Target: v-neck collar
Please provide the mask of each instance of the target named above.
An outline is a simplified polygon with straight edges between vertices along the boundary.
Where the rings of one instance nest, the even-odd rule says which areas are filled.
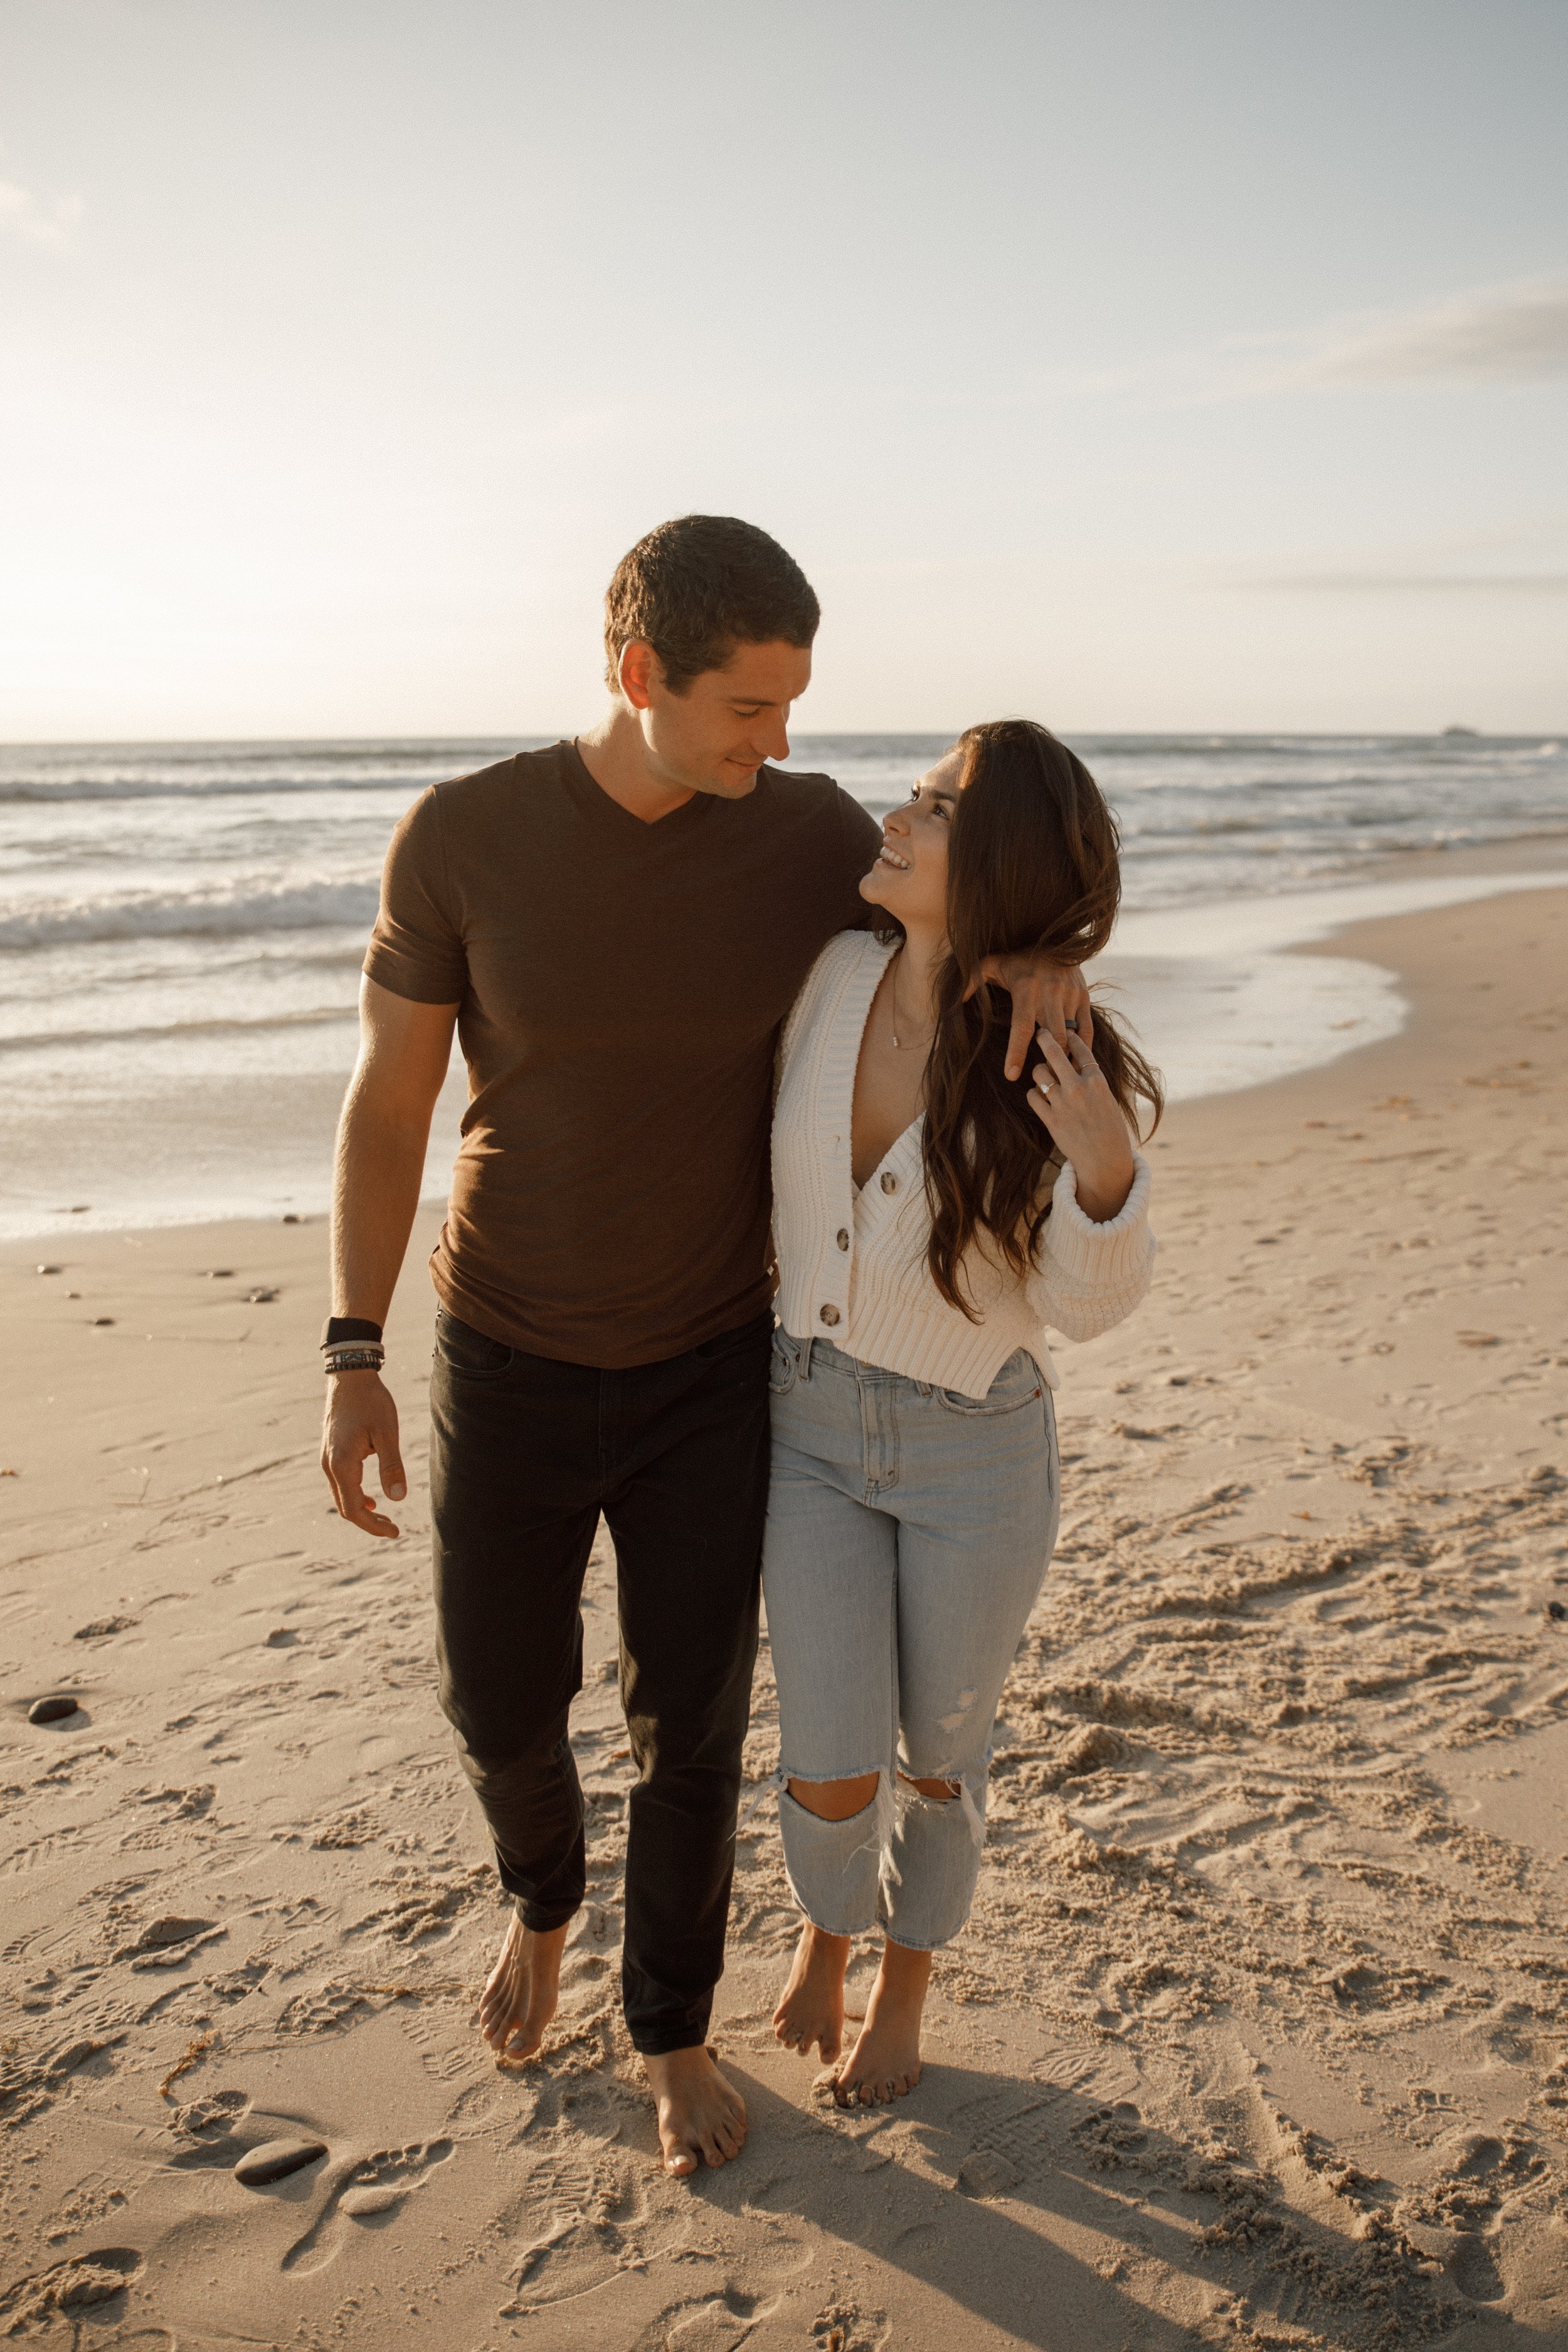
[[[898,1157],[906,1159],[918,1143],[926,1116],[923,1109],[894,1138],[862,1185],[856,1186],[853,1176],[853,1097],[859,1060],[871,1010],[879,988],[900,943],[881,941],[869,935],[868,948],[855,971],[840,1011],[847,1027],[853,1019],[853,1049],[848,1057],[848,1100],[843,1110],[850,1179],[851,1200],[857,1205],[877,1188],[877,1180]],[[856,989],[859,990],[859,1003],[856,1003]]]
[[[632,829],[636,835],[648,841],[656,836],[668,840],[671,827],[682,832],[701,820],[702,811],[714,796],[694,792],[687,802],[651,821],[637,816],[601,786],[584,761],[576,739],[569,739],[564,746],[574,767],[575,777],[595,803],[611,813],[610,821]]]

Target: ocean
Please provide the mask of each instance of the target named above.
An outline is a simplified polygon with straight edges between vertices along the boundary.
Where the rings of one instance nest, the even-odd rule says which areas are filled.
[[[425,785],[547,739],[0,747],[0,1234],[322,1211],[336,1108],[353,1058],[355,987],[387,838],[401,812]],[[1568,870],[1568,741],[1453,737],[1075,737],[1115,810],[1123,837],[1126,913],[1105,969],[1181,1097],[1282,1075],[1397,1027],[1401,1011],[1389,976],[1340,958],[1281,961],[1277,950],[1353,918],[1506,885],[1397,879],[1399,856],[1562,835]],[[897,803],[947,738],[859,735],[796,737],[791,767],[832,772],[875,814]],[[442,1190],[463,1099],[458,1074],[449,1079],[432,1139],[426,1191]]]

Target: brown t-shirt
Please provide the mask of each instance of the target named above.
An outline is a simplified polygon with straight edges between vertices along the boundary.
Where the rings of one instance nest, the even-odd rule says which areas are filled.
[[[574,744],[563,742],[426,790],[395,832],[364,971],[382,987],[417,1003],[456,1003],[470,1090],[446,1224],[432,1261],[436,1290],[450,1311],[495,1339],[556,1360],[614,1369],[660,1360],[738,1327],[765,1308],[772,1295],[768,1150],[773,1059],[778,1026],[826,940],[867,918],[855,884],[874,859],[880,835],[874,819],[828,778],[763,769],[750,795],[733,803],[703,793],[651,825],[633,816],[595,784]]]

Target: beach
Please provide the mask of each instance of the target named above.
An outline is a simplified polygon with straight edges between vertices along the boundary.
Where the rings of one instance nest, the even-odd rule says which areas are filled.
[[[666,2179],[616,1995],[628,1763],[615,1682],[614,1563],[601,1529],[585,1596],[585,1680],[573,1732],[589,1805],[590,1897],[572,1932],[563,2010],[539,2063],[498,2066],[477,2039],[474,2005],[505,1922],[481,1832],[435,1700],[425,1472],[434,1207],[422,1212],[387,1336],[412,1483],[397,1542],[376,1545],[334,1517],[316,1461],[326,1228],[319,1214],[97,1232],[69,1219],[4,1245],[5,1950],[0,2331],[47,2344],[198,2352],[241,2345],[670,2352],[1344,2347],[1559,2346],[1567,2341],[1568,1633],[1568,892],[1515,876],[1510,893],[1343,925],[1273,958],[1310,993],[1316,962],[1394,974],[1405,1024],[1309,1068],[1176,1102],[1152,1148],[1161,1255],[1151,1298],[1124,1328],[1059,1353],[1063,1535],[997,1723],[987,1850],[972,1927],[936,1963],[923,2084],[890,2108],[840,2115],[768,2024],[796,1931],[768,1795],[742,1824],[731,1945],[712,2037],[751,2113],[742,2161],[685,2185]],[[236,2179],[247,2150],[294,2137],[325,2151],[271,2184]],[[765,1642],[746,1762],[757,1795],[777,1757]],[[80,1702],[52,1723],[26,1719],[49,1694]]]

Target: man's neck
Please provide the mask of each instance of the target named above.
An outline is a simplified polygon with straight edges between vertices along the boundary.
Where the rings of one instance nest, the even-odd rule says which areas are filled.
[[[642,731],[634,713],[619,701],[614,703],[597,726],[576,738],[576,748],[592,780],[606,795],[637,819],[651,825],[696,797],[692,789],[666,782],[653,772]]]

